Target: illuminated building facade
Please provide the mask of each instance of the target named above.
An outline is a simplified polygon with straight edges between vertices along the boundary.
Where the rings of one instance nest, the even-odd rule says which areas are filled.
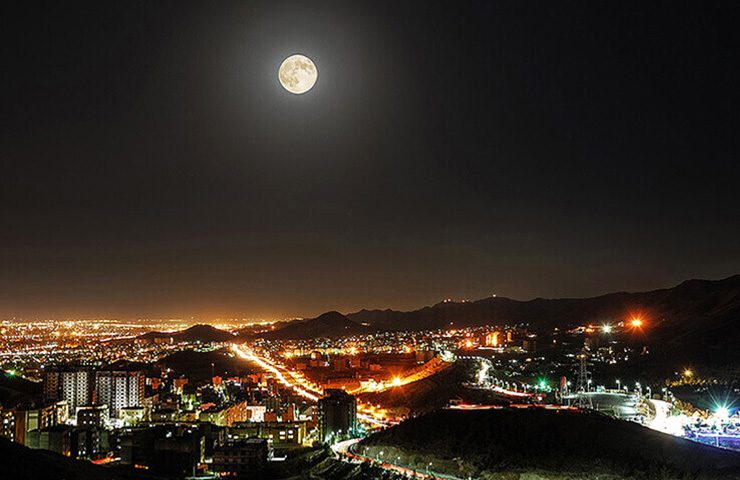
[[[230,426],[236,422],[241,422],[247,419],[247,409],[246,400],[229,405],[219,407],[215,407],[205,411],[200,414],[200,421],[213,423],[214,425],[221,426]]]
[[[307,434],[307,421],[277,421],[275,422],[241,422],[233,425],[229,430],[229,434],[232,438],[239,439],[244,439],[252,437],[261,438],[267,440],[269,446],[275,448],[290,448],[302,446]]]
[[[76,415],[76,422],[78,426],[96,426],[101,427],[107,425],[109,418],[109,408],[105,405],[88,405],[84,406],[78,407]]]
[[[5,409],[0,406],[0,436],[1,436],[9,440],[14,441],[16,433],[15,420],[15,412],[11,409]]]
[[[57,370],[45,372],[43,386],[43,397],[45,402],[64,400],[67,402],[67,416],[75,415],[76,411],[79,406],[87,405],[92,402],[93,382],[92,372],[85,370]]]
[[[96,403],[108,405],[110,418],[119,418],[121,408],[129,407],[144,406],[145,384],[145,377],[143,373],[138,371],[98,371],[95,375],[95,393]]]

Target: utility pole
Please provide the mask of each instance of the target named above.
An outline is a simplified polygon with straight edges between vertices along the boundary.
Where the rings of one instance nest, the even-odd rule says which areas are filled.
[[[593,406],[590,395],[587,394],[589,389],[589,373],[587,367],[588,354],[585,348],[578,354],[579,364],[579,370],[576,388],[576,397],[573,406],[583,409],[593,409]]]

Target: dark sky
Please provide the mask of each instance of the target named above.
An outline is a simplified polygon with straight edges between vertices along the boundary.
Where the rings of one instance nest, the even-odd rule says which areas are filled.
[[[159,1],[22,3],[23,11],[5,10],[1,16],[0,317],[272,317],[313,315],[329,309],[350,311],[365,307],[415,308],[447,298],[586,296],[616,290],[642,290],[672,285],[688,278],[719,278],[740,272],[740,84],[738,11],[733,2],[512,2],[205,2]],[[310,93],[297,97],[281,89],[275,72],[282,59],[295,52],[309,55],[319,67],[319,81]]]

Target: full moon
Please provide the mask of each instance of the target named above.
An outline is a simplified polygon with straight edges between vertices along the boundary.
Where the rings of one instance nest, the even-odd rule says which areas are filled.
[[[304,55],[296,54],[285,59],[280,66],[278,72],[278,77],[281,84],[287,91],[296,95],[305,93],[311,89],[316,83],[318,76],[318,71],[313,61]]]

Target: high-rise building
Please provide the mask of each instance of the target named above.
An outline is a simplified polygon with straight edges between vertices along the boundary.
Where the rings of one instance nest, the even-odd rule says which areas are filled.
[[[145,386],[145,376],[143,372],[137,371],[99,371],[95,373],[95,403],[108,405],[110,418],[119,418],[120,409],[128,407],[144,406]]]
[[[43,398],[45,402],[53,402],[63,400],[67,401],[67,416],[74,416],[76,412],[77,407],[90,404],[92,400],[92,394],[93,390],[92,383],[92,373],[87,370],[54,370],[45,372],[43,386]]]
[[[326,391],[327,395],[318,401],[319,413],[319,424],[320,438],[322,442],[328,442],[332,439],[355,435],[357,428],[357,410],[356,399],[351,395],[342,390],[335,390],[331,389]]]

